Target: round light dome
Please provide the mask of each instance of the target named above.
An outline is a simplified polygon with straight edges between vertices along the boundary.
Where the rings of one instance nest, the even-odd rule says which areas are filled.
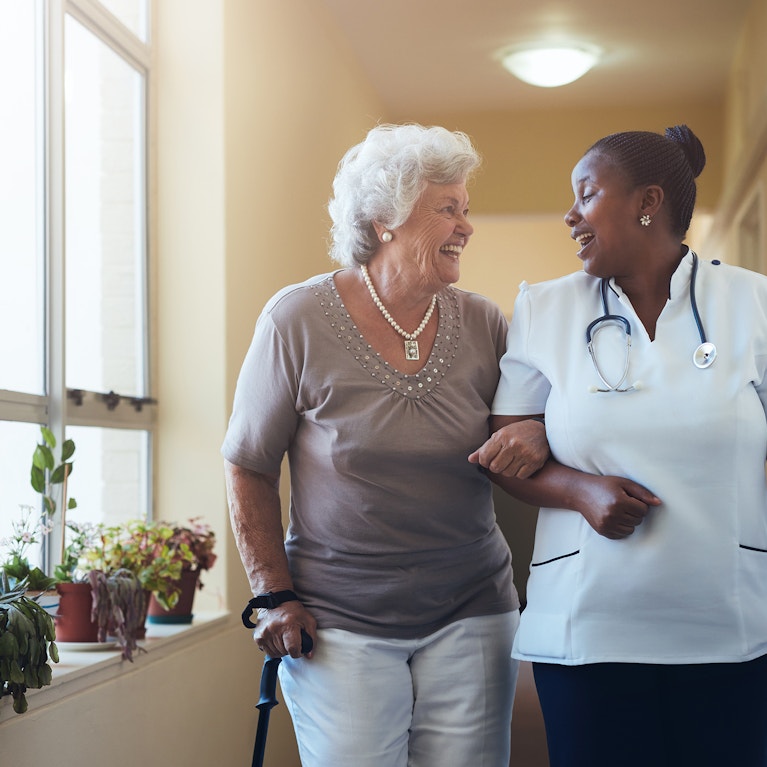
[[[544,46],[535,48],[527,47],[508,50],[502,57],[502,64],[510,72],[524,82],[541,87],[556,87],[570,83],[581,77],[595,65],[599,58],[599,51],[585,46]]]

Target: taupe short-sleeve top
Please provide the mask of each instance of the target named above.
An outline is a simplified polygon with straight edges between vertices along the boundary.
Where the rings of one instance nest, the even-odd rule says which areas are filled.
[[[505,348],[506,320],[496,305],[479,295],[449,287],[438,294],[439,328],[435,343],[420,373],[405,376],[375,352],[357,330],[336,290],[332,273],[283,289],[269,301],[259,319],[238,380],[232,416],[221,452],[228,461],[255,472],[278,474],[284,454],[288,454],[291,479],[290,522],[285,542],[295,589],[322,628],[333,627],[379,636],[410,638],[424,636],[459,618],[505,612],[518,607],[508,547],[495,521],[490,482],[466,457],[488,437],[488,416],[499,375],[498,362]]]

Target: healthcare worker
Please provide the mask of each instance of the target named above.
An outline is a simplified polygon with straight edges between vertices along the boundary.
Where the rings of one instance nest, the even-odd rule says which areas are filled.
[[[520,286],[493,408],[495,429],[522,416],[544,413],[553,459],[530,480],[495,479],[520,499],[541,506],[524,612],[514,646],[515,658],[531,660],[545,720],[551,767],[718,767],[767,765],[767,418],[767,276],[700,258],[683,243],[695,205],[696,181],[706,159],[698,138],[684,125],[656,132],[622,132],[604,137],[589,149],[571,173],[575,202],[564,218],[578,247],[584,271],[541,284]],[[493,471],[497,442],[492,437],[471,459]]]

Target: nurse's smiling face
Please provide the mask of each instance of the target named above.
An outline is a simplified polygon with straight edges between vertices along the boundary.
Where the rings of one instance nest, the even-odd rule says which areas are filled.
[[[641,189],[632,188],[620,169],[603,156],[594,152],[588,152],[575,167],[572,174],[572,185],[575,198],[574,204],[565,216],[565,221],[580,248],[577,254],[583,262],[584,271],[593,276],[606,278],[628,276],[642,268],[641,259],[636,258],[636,242],[630,242],[631,233],[637,231],[643,193]]]

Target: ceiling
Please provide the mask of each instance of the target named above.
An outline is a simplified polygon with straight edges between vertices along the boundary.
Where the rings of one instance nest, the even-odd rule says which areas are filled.
[[[613,0],[336,0],[319,0],[331,13],[378,94],[395,118],[415,112],[452,112],[595,107],[709,101],[723,95],[736,41],[751,0],[645,0],[626,4]],[[577,82],[558,88],[538,88],[518,81],[501,67],[497,53],[508,45],[537,41],[583,41],[604,49],[603,62]]]

